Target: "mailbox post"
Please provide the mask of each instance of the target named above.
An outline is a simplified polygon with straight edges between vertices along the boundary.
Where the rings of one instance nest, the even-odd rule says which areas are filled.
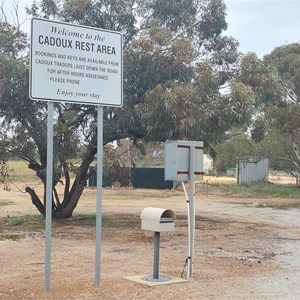
[[[159,257],[160,239],[160,232],[155,232],[154,235],[154,257],[153,270],[153,274],[152,278],[155,280],[159,280]]]
[[[142,212],[140,216],[142,223],[142,229],[147,230],[154,231],[154,258],[153,271],[153,275],[144,276],[142,279],[148,281],[158,282],[170,280],[171,278],[163,275],[159,275],[159,259],[160,237],[160,232],[165,231],[174,231],[175,214],[172,210],[159,208],[147,207]]]

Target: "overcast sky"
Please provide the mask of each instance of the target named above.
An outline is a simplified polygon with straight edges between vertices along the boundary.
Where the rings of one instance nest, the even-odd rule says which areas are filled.
[[[276,47],[289,43],[296,42],[300,42],[300,0],[225,0],[227,7],[227,17],[228,29],[227,34],[232,36],[239,40],[240,46],[240,51],[245,52],[251,51],[257,53],[260,57],[271,52]]]
[[[259,57],[269,53],[276,47],[287,43],[300,42],[300,0],[225,0],[227,7],[227,15],[228,29],[227,34],[236,38],[240,42],[240,46],[239,50],[243,52],[247,52],[251,51],[257,53]],[[19,12],[21,21],[25,19],[25,15],[24,8],[26,4],[30,4],[33,0],[19,0]],[[5,0],[5,7],[8,18],[12,15],[8,12],[12,10],[13,0]],[[30,32],[30,23],[29,21],[23,26],[23,30]]]

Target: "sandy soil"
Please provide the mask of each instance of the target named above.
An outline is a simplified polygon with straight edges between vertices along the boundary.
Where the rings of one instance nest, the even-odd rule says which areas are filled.
[[[123,189],[103,189],[103,211],[105,218],[102,233],[101,285],[99,289],[94,287],[95,262],[95,226],[73,219],[53,222],[51,278],[51,293],[44,294],[44,240],[43,231],[26,231],[23,238],[16,241],[6,240],[0,242],[0,299],[175,299],[300,299],[300,215],[298,209],[284,210],[274,210],[270,208],[258,208],[256,204],[270,202],[279,203],[297,201],[290,199],[233,198],[218,188],[209,187],[208,197],[203,189],[198,189],[196,195],[196,229],[195,254],[193,278],[189,282],[184,283],[151,287],[130,281],[123,277],[144,274],[152,274],[153,260],[153,232],[141,230],[139,214],[147,206],[168,208],[174,210],[177,216],[175,231],[161,233],[160,262],[160,273],[175,277],[186,276],[185,260],[187,256],[187,211],[185,197],[182,191],[170,191]],[[9,193],[1,190],[0,199],[8,199],[14,202],[9,205],[0,207],[0,217],[15,216],[36,212],[27,195],[13,191]],[[96,190],[88,187],[75,213],[95,213]]]

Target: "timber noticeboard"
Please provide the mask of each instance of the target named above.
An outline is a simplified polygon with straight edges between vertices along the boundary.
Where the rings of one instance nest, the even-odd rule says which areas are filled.
[[[88,104],[121,107],[123,102],[122,71],[122,37],[121,33],[112,31],[60,22],[43,19],[33,18],[31,28],[31,55],[30,84],[29,95],[31,99],[36,100]]]

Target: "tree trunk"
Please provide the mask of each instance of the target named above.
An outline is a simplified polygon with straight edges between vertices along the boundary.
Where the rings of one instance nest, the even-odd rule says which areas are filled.
[[[73,212],[76,207],[84,189],[85,184],[85,180],[77,185],[71,197],[67,202],[66,204],[61,206],[59,210],[55,212],[55,218],[68,218],[72,216]]]
[[[25,189],[25,190],[31,197],[32,202],[38,210],[44,217],[45,215],[45,208],[43,204],[40,200],[39,198],[33,189],[27,186]]]
[[[96,141],[97,143],[97,135],[95,134],[92,139],[89,145],[85,156],[81,164],[75,179],[71,188],[70,187],[70,180],[69,173],[65,171],[65,176],[66,184],[63,196],[63,200],[60,202],[56,194],[56,205],[52,202],[52,218],[68,218],[72,216],[73,212],[76,207],[81,196],[87,181],[88,177],[89,169],[90,165],[93,160],[95,155],[97,152]],[[44,203],[42,203],[38,196],[32,188],[26,186],[26,192],[30,194],[32,202],[43,216],[47,215],[46,214],[46,208]],[[44,199],[46,199],[46,184],[44,184]],[[55,186],[57,182],[55,182],[54,185]]]

